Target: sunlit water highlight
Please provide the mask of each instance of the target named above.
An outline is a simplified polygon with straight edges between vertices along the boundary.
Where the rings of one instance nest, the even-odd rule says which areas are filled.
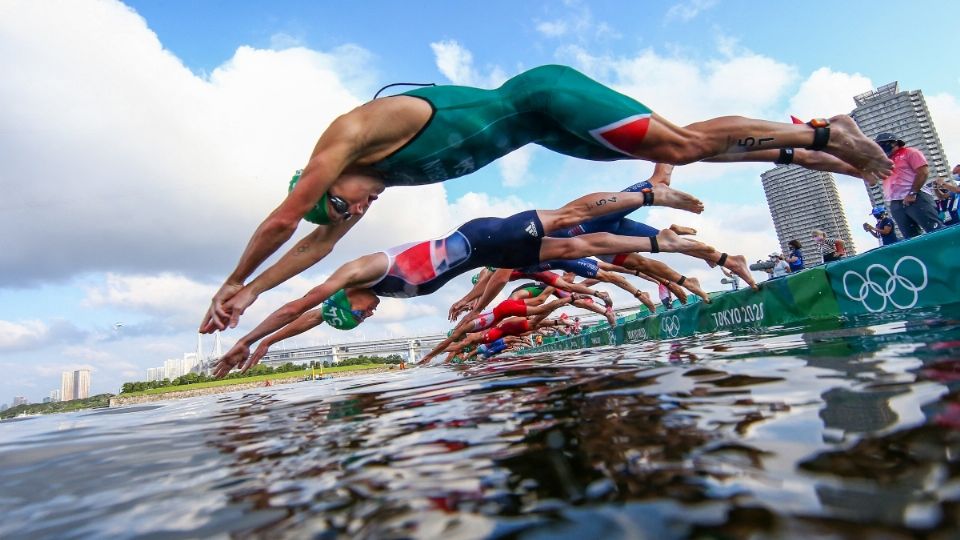
[[[508,357],[471,365],[423,368],[132,407],[29,418],[0,423],[0,538],[205,537],[215,535],[284,537],[451,538],[589,538],[888,537],[956,537],[960,520],[960,309],[952,307],[804,327],[771,329],[759,334],[722,334],[521,358]]]

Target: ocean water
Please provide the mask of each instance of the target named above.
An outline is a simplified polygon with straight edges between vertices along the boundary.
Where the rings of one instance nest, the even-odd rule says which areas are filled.
[[[0,538],[187,538],[220,536],[286,538],[798,538],[958,538],[960,525],[960,307],[949,307],[737,334],[728,333],[528,357],[505,357],[468,365],[428,367],[131,407],[20,419],[0,424]]]

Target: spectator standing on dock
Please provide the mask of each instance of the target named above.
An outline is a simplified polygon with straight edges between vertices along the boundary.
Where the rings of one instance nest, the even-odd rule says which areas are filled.
[[[774,261],[774,266],[766,271],[770,274],[769,279],[779,278],[787,275],[790,271],[790,266],[784,259],[783,255],[779,253],[773,253],[768,256],[773,263]]]
[[[936,203],[940,219],[948,226],[953,226],[960,222],[960,215],[958,215],[958,207],[960,207],[960,187],[957,186],[960,181],[960,164],[953,168],[952,177],[947,177],[939,178],[935,181],[934,190],[937,199]],[[945,220],[949,215],[949,221]]]
[[[788,264],[791,272],[797,272],[804,269],[804,262],[802,250],[801,251],[802,245],[799,240],[794,239],[788,242],[788,246],[791,250],[785,255],[785,260]]]
[[[886,246],[897,242],[898,240],[894,228],[894,223],[887,213],[884,206],[880,205],[873,208],[871,214],[878,220],[875,226],[868,223],[863,224],[864,230],[868,232],[880,240],[882,245]]]
[[[921,234],[921,230],[929,233],[945,226],[938,216],[934,196],[925,187],[929,173],[929,169],[926,157],[917,149],[908,146],[894,133],[885,132],[876,136],[875,141],[894,163],[894,172],[883,180],[883,190],[889,212],[904,237],[911,238]]]
[[[816,246],[820,251],[824,263],[839,260],[845,256],[845,247],[842,240],[836,239],[828,238],[825,232],[818,229],[812,230],[812,238]]]

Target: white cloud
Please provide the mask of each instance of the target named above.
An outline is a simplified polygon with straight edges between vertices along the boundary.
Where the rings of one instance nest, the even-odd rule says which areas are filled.
[[[946,155],[953,160],[949,163],[951,169],[960,162],[960,103],[955,96],[947,93],[940,93],[926,97],[927,104]]]
[[[519,187],[524,185],[530,180],[528,176],[531,160],[536,148],[534,145],[527,145],[499,159],[497,163],[503,179],[503,185],[506,187]]]
[[[669,21],[674,20],[680,20],[684,22],[688,22],[696,17],[701,13],[715,6],[719,2],[716,0],[686,0],[673,5],[668,10],[665,16],[665,20]]]
[[[32,348],[44,342],[47,338],[49,334],[49,328],[43,322],[35,320],[28,321],[14,322],[0,320],[0,351],[11,351]]]
[[[822,117],[830,117],[837,114],[848,113],[854,108],[853,96],[857,95],[875,87],[870,79],[858,73],[852,74],[834,71],[827,67],[821,67],[815,71],[806,79],[802,82],[796,94],[790,99],[788,113],[803,119]]]
[[[542,21],[536,24],[536,30],[544,36],[552,38],[561,37],[565,35],[568,30],[568,26],[566,22],[562,20],[555,20],[551,21]]]
[[[120,275],[108,272],[104,284],[88,288],[85,303],[91,307],[111,306],[130,310],[161,314],[169,314],[181,311],[184,305],[203,306],[216,290],[210,286],[200,284],[184,276],[166,273],[157,275]]]
[[[702,62],[680,56],[666,57],[649,48],[632,57],[615,57],[597,56],[578,46],[566,46],[557,51],[560,58],[619,91],[635,98],[674,123],[681,125],[725,115],[733,114],[751,117],[767,117],[777,114],[785,94],[797,78],[796,69],[789,65],[750,51],[740,51],[734,56],[727,55],[707,62]]]
[[[429,44],[435,56],[437,66],[441,73],[454,84],[459,85],[492,88],[501,85],[507,78],[505,72],[497,66],[491,67],[486,75],[482,74],[474,65],[472,53],[454,40],[447,40]]]
[[[0,134],[0,176],[5,192],[0,207],[0,229],[20,231],[4,238],[4,249],[0,254],[0,283],[21,285],[102,270],[134,273],[164,270],[206,275],[223,273],[233,264],[254,227],[285,196],[286,178],[305,162],[316,139],[331,119],[361,102],[352,89],[367,87],[369,54],[349,45],[326,53],[294,48],[278,51],[242,47],[207,79],[196,76],[164,48],[140,16],[119,2],[80,2],[57,4],[42,2],[4,2],[0,7],[0,49],[18,53],[0,55],[0,112],[5,128]]]

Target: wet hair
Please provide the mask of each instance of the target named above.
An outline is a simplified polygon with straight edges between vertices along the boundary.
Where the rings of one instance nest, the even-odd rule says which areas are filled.
[[[789,246],[795,249],[801,249],[802,245],[800,241],[795,239],[788,242],[788,246]]]

